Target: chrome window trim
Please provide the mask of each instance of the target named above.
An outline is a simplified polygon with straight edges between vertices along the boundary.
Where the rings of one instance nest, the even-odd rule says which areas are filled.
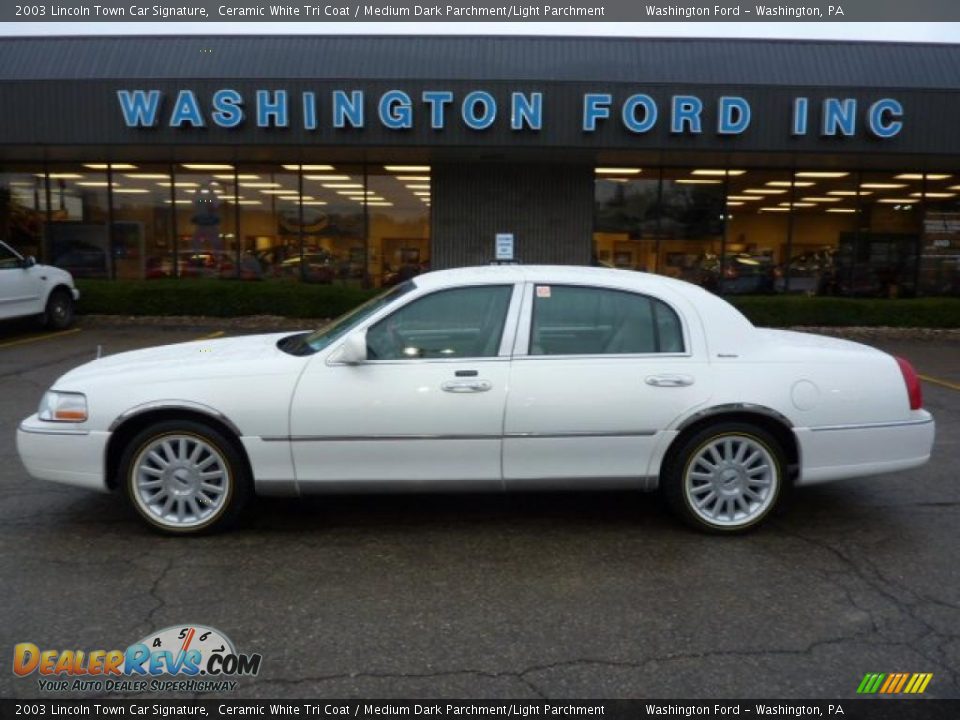
[[[692,357],[691,340],[688,323],[684,314],[679,311],[675,305],[658,295],[626,288],[583,282],[569,282],[553,283],[546,281],[536,281],[528,280],[526,283],[528,287],[525,298],[523,319],[526,332],[521,333],[524,337],[523,343],[518,342],[515,347],[515,360],[523,357],[540,359],[551,358],[645,358],[649,357],[664,358],[675,358]],[[664,352],[642,353],[617,353],[554,355],[530,355],[529,350],[532,337],[532,323],[534,302],[534,289],[535,285],[548,285],[552,287],[569,287],[627,293],[663,303],[674,312],[680,325],[685,351],[670,353]]]
[[[692,353],[633,353],[629,354],[600,354],[556,355],[526,355],[515,357],[515,360],[623,360],[640,360],[674,358],[688,358],[692,357]]]
[[[364,367],[369,366],[378,366],[424,364],[461,364],[466,363],[473,364],[510,362],[510,357],[490,356],[492,357],[468,357],[446,358],[421,358],[401,359],[379,360],[368,360],[362,363],[355,364],[350,364],[337,361],[331,361],[327,363],[330,367],[339,366]]]

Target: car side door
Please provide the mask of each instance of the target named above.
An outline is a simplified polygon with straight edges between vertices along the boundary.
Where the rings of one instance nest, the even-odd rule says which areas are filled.
[[[680,416],[705,403],[711,394],[711,375],[700,335],[692,330],[691,321],[664,299],[623,289],[590,286],[535,283],[527,286],[512,369],[505,418],[503,461],[505,485],[535,484],[538,480],[583,479],[587,484],[634,485],[647,481],[648,468],[663,431]]]
[[[43,309],[42,304],[42,292],[43,284],[38,274],[36,266],[28,266],[26,261],[18,254],[4,244],[0,242],[0,320],[40,313]]]
[[[510,283],[435,290],[418,296],[382,318],[375,320],[365,329],[367,360],[353,365],[337,361],[337,350],[308,364],[295,391],[291,408],[291,443],[298,483],[304,488],[345,482],[353,487],[386,488],[429,483],[502,487],[501,466],[502,427],[512,344],[521,295],[520,287]]]

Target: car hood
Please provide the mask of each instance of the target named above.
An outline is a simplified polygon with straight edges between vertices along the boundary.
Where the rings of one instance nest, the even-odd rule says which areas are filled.
[[[53,283],[62,282],[70,287],[74,287],[74,279],[70,272],[54,266],[42,264],[34,265],[38,273],[42,273],[46,275],[48,279],[53,281]]]
[[[242,375],[289,371],[293,365],[302,365],[306,358],[293,356],[277,349],[277,340],[296,333],[285,332],[228,338],[200,340],[119,353],[95,360],[73,369],[58,380],[54,387],[65,389],[105,378],[114,383],[119,377],[132,375],[145,381],[154,381],[168,379],[195,379],[207,376],[221,376],[227,371]]]

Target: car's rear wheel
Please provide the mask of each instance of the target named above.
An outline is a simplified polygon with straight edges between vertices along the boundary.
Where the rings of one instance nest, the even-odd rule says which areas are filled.
[[[42,319],[43,325],[52,330],[60,330],[68,328],[72,324],[74,317],[74,303],[73,298],[67,290],[57,289],[52,292],[48,299]]]
[[[157,423],[138,433],[125,448],[120,464],[121,478],[130,504],[143,520],[154,529],[164,533],[178,535],[198,534],[225,529],[236,521],[250,493],[250,480],[243,457],[233,443],[220,432],[199,422],[170,420]]]
[[[733,533],[745,531],[760,524],[776,507],[783,493],[786,466],[783,449],[773,436],[761,428],[747,423],[733,422],[719,422],[705,428],[685,439],[665,463],[661,484],[664,497],[674,512],[689,524],[703,530],[719,533]]]

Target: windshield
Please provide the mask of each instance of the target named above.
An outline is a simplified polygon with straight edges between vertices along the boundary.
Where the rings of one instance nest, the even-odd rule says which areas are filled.
[[[304,341],[314,353],[327,347],[333,342],[344,335],[365,319],[403,295],[415,289],[413,281],[407,281],[392,288],[378,295],[321,328],[306,336]]]

